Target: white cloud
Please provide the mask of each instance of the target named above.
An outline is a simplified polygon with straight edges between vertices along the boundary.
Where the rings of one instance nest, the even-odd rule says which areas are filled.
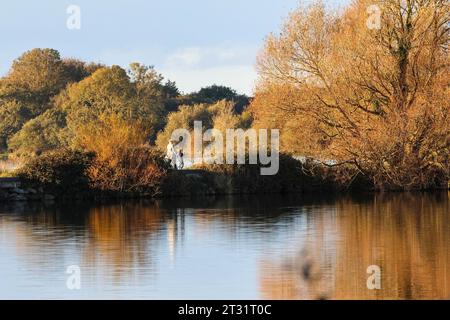
[[[175,81],[180,89],[185,92],[197,91],[202,87],[214,84],[229,86],[241,93],[252,94],[256,73],[253,66],[257,48],[247,46],[231,45],[219,45],[217,46],[193,47],[182,48],[169,55],[165,61],[163,69],[160,70],[165,77]]]
[[[236,51],[238,50],[230,49],[222,49],[224,50],[219,50],[217,53],[219,60],[224,61],[231,60],[239,57],[239,52]]]
[[[206,53],[199,48],[194,47],[192,48],[185,48],[176,52],[168,57],[165,63],[172,66],[180,66],[189,67],[197,65],[204,57]]]
[[[259,48],[243,45],[220,45],[216,46],[192,47],[181,48],[174,52],[169,54],[165,62],[167,67],[185,67],[202,66],[216,64],[235,64],[245,62],[253,61],[258,49]]]
[[[257,47],[234,45],[226,45],[222,44],[217,46],[191,47],[182,48],[169,52],[159,47],[154,46],[138,50],[107,50],[100,52],[94,61],[102,62],[109,65],[114,64],[118,64],[126,68],[132,62],[139,62],[151,65],[155,65],[157,71],[161,73],[165,79],[169,79],[176,82],[181,91],[187,93],[198,90],[203,87],[215,84],[228,86],[234,89],[240,93],[251,95],[253,90],[254,83],[257,76],[254,67],[255,56],[258,49]]]
[[[251,95],[256,77],[256,72],[253,66],[249,65],[233,65],[229,66],[222,66],[206,68],[190,68],[180,69],[172,68],[165,70],[161,70],[165,77],[175,81],[180,90],[186,93],[196,91],[203,87],[212,85],[214,84],[228,86],[236,90],[237,92]]]

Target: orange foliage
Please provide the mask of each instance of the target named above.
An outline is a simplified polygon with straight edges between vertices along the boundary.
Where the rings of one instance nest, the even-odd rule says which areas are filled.
[[[270,35],[258,60],[259,82],[251,109],[257,126],[282,128],[282,147],[285,151],[348,165],[371,178],[375,185],[381,188],[401,188],[405,189],[434,187],[446,185],[450,174],[450,121],[449,117],[450,97],[449,57],[448,53],[450,12],[448,1],[379,1],[357,0],[342,13],[330,15],[321,4],[314,4],[306,10],[302,8],[292,13],[279,36]],[[382,14],[380,28],[372,29],[367,26],[368,16],[367,9],[374,4],[378,5]]]
[[[115,114],[103,114],[96,120],[75,128],[75,142],[77,146],[95,153],[96,157],[93,163],[88,169],[88,173],[92,186],[97,189],[106,191],[131,192],[147,193],[152,196],[158,194],[163,180],[167,171],[167,164],[161,155],[151,148],[144,145],[146,132],[140,122],[134,122],[125,119]]]
[[[125,119],[115,114],[103,114],[95,121],[87,122],[87,123],[74,129],[75,133],[75,144],[83,149],[94,152],[99,160],[104,161],[109,160],[115,162],[126,149],[136,147],[142,145],[145,141],[146,132],[139,122],[133,122]]]

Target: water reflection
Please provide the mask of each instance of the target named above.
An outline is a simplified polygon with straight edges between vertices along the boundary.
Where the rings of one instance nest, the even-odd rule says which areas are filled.
[[[315,197],[244,197],[211,198],[194,201],[190,199],[152,202],[144,201],[92,205],[86,204],[48,205],[26,204],[0,205],[0,298],[172,298],[177,299],[218,298],[243,299],[400,299],[423,298],[441,299],[450,297],[450,258],[449,201],[447,193],[434,194],[401,194],[333,197],[322,195]],[[75,292],[65,288],[66,267],[73,264],[81,265],[82,273],[82,290]],[[368,290],[366,269],[369,265],[379,265],[382,269],[382,290]]]
[[[282,257],[278,262],[268,258],[261,263],[261,290],[265,298],[274,299],[314,299],[321,298],[344,299],[443,299],[450,298],[450,238],[449,201],[446,195],[430,195],[399,194],[395,195],[379,195],[368,201],[359,202],[354,199],[341,199],[335,203],[335,212],[317,212],[308,228],[313,231],[305,238],[306,246],[299,254]],[[369,276],[366,272],[369,265],[379,265],[382,270],[382,290],[368,290],[366,282]]]

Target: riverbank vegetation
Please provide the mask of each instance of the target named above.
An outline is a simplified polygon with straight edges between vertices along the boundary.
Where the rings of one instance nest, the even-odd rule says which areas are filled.
[[[132,192],[153,195],[164,193],[171,173],[162,155],[174,129],[185,128],[193,131],[194,121],[202,121],[204,129],[251,128],[280,129],[282,161],[276,181],[255,174],[254,166],[206,165],[196,168],[232,180],[230,189],[242,192],[297,192],[297,186],[315,185],[372,189],[426,189],[447,187],[450,174],[449,63],[449,9],[447,1],[375,1],[382,13],[379,28],[368,28],[367,9],[374,1],[358,0],[342,11],[331,14],[321,2],[295,10],[286,21],[280,34],[268,36],[257,62],[259,77],[253,98],[242,95],[230,88],[214,85],[189,94],[181,93],[174,82],[165,79],[153,67],[133,62],[127,69],[61,57],[55,49],[31,49],[14,61],[9,72],[0,79],[0,153],[8,155],[4,161],[26,164],[16,174],[28,180],[57,186],[64,181],[77,185],[83,181],[91,188],[105,192]],[[179,182],[178,189],[192,189],[191,181]],[[80,181],[69,174],[79,174]]]
[[[450,131],[449,34],[450,10],[448,1],[388,1],[358,0],[341,12],[331,13],[320,3],[297,9],[289,16],[280,34],[269,36],[258,58],[259,79],[251,109],[255,118],[254,126],[266,128],[282,128],[283,151],[300,154],[348,168],[353,174],[347,176],[351,180],[355,174],[361,174],[369,178],[375,187],[383,189],[420,189],[446,186],[449,178]],[[373,12],[379,12],[378,18],[373,16]],[[369,12],[374,5],[378,10]]]

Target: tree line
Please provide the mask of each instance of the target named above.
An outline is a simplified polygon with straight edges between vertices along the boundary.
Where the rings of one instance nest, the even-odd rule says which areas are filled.
[[[346,186],[362,178],[378,189],[423,189],[447,186],[450,176],[450,54],[450,5],[448,0],[356,0],[343,10],[331,13],[322,2],[300,7],[289,15],[280,34],[269,34],[257,59],[258,79],[253,98],[238,94],[232,88],[211,86],[190,94],[181,94],[174,82],[167,81],[152,67],[133,62],[128,69],[62,58],[54,49],[32,49],[14,61],[8,74],[0,79],[0,150],[18,158],[30,158],[52,150],[68,148],[93,152],[111,168],[132,148],[140,147],[144,142],[163,152],[173,130],[179,128],[192,128],[195,120],[202,121],[206,129],[247,128],[281,129],[281,151],[293,156],[302,156],[321,168],[311,168],[311,174],[323,173]],[[368,8],[376,5],[380,10],[380,26],[375,28],[368,26]]]
[[[154,144],[158,135],[168,124],[169,114],[190,112],[195,114],[197,109],[206,108],[220,102],[226,106],[229,117],[238,117],[244,112],[250,101],[249,97],[237,93],[231,88],[214,85],[189,94],[181,94],[174,81],[167,80],[152,67],[137,63],[132,63],[127,70],[117,66],[107,66],[96,63],[88,63],[75,59],[62,58],[57,50],[36,48],[26,52],[14,60],[8,73],[0,79],[0,153],[6,153],[15,158],[28,159],[52,150],[64,148],[76,148],[95,151],[100,147],[116,150],[126,145],[130,147],[144,143]]]

